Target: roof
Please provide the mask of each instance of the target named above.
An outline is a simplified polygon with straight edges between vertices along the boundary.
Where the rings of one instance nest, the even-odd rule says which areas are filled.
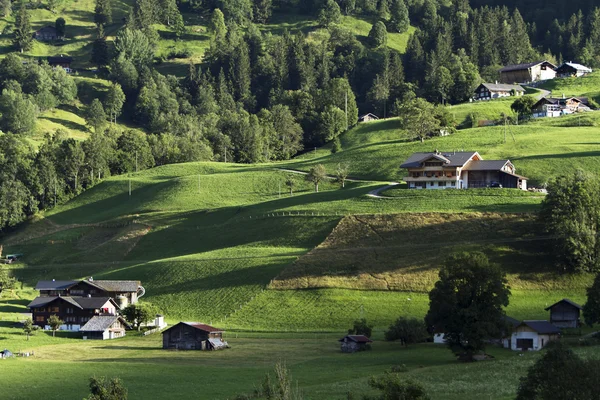
[[[113,316],[95,316],[90,319],[84,326],[80,328],[80,331],[89,332],[102,332],[110,328],[115,321],[120,320],[127,326],[129,326],[124,319],[120,316],[115,315]]]
[[[37,286],[36,284],[35,290],[65,290],[73,286],[79,282],[71,280],[57,281],[53,280],[51,281],[38,281]]]
[[[365,114],[359,117],[359,119],[363,119],[368,116],[371,117],[378,119],[379,119],[379,117],[372,113],[368,113],[366,114]]]
[[[92,283],[101,288],[107,291],[112,292],[137,292],[140,285],[139,281],[112,280],[97,280],[89,281],[88,282]]]
[[[498,171],[502,169],[506,164],[510,162],[509,160],[473,160],[468,163],[463,170],[472,171]]]
[[[49,64],[64,63],[69,63],[73,62],[73,58],[71,57],[65,56],[59,55],[61,56],[51,56],[47,57],[47,60]]]
[[[56,28],[54,26],[48,25],[36,31],[36,33],[47,33],[56,34],[57,32]]]
[[[429,152],[430,153],[422,152],[413,153],[400,167],[403,168],[416,168],[421,166],[421,163],[430,158],[436,158],[448,161],[445,166],[450,167],[462,167],[474,156],[479,154],[476,152]]]
[[[564,62],[563,64],[556,68],[556,70],[566,66],[570,67],[578,71],[588,72],[592,72],[592,69],[583,65],[577,63],[569,62]]]
[[[213,348],[216,349],[220,349],[228,347],[228,343],[218,338],[209,338],[208,341]]]
[[[509,84],[487,83],[483,83],[479,86],[483,86],[487,88],[488,90],[498,92],[510,92],[514,90],[518,92],[524,92],[525,90],[522,86],[518,85]]]
[[[506,323],[510,324],[514,327],[516,327],[522,323],[518,320],[508,316],[504,316],[503,318]]]
[[[172,329],[182,324],[184,324],[207,333],[223,332],[223,330],[202,323],[196,322],[180,322],[163,331],[163,333]]]
[[[583,308],[580,305],[570,300],[565,298],[551,305],[544,309],[547,311],[554,307],[555,306],[562,303],[566,303],[572,306],[581,310]]]
[[[556,66],[549,62],[544,60],[545,61],[540,61],[528,63],[519,64],[511,65],[506,66],[500,69],[499,72],[508,72],[522,70],[528,69],[538,65],[546,63],[550,65],[554,68],[556,68]]]
[[[560,333],[560,329],[549,322],[544,320],[526,320],[517,326],[526,326],[533,330],[539,334],[556,334]]]
[[[372,341],[367,337],[363,335],[346,335],[346,336],[338,341],[342,342],[346,339],[358,343],[371,343]]]
[[[61,299],[81,309],[95,309],[100,308],[105,305],[110,300],[114,305],[118,307],[116,303],[109,297],[82,297],[60,296],[53,296],[51,297],[38,297],[33,300],[28,306],[28,308],[35,308],[47,305],[59,299]]]
[[[56,296],[50,297],[36,297],[33,301],[29,303],[28,308],[36,308],[44,306],[53,302],[59,299],[61,299],[69,303],[78,308],[83,309],[73,298],[65,296],[66,297]]]
[[[513,173],[512,173],[505,171],[500,171],[500,172],[505,174],[508,175],[524,180],[527,180],[530,179],[524,176]]]

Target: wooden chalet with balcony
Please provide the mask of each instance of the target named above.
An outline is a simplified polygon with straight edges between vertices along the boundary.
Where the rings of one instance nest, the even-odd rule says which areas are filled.
[[[494,187],[527,190],[527,178],[516,174],[514,165],[508,160],[485,160],[476,152],[441,152],[437,151],[427,153],[415,153],[399,167],[408,170],[408,175],[404,178],[410,189],[461,189]]]
[[[140,297],[144,295],[145,290],[141,285],[140,281],[118,280],[94,280],[91,276],[90,278],[81,280],[69,280],[59,281],[55,280],[47,281],[38,281],[35,289],[40,292],[40,297],[56,296],[93,297],[109,297],[115,300],[120,308],[125,308],[127,305],[136,303]]]
[[[524,83],[554,79],[556,76],[556,66],[547,61],[540,61],[536,62],[505,66],[499,70],[501,83],[509,84],[516,83]]]
[[[474,93],[473,100],[478,101],[487,101],[500,98],[514,96],[522,96],[525,94],[525,90],[522,86],[518,85],[508,84],[501,84],[497,82],[495,83],[482,83],[476,88]]]
[[[48,322],[50,316],[55,315],[61,319],[64,323],[59,330],[72,331],[77,331],[95,316],[113,316],[117,315],[118,306],[113,299],[106,297],[96,297],[48,296],[40,296],[33,300],[28,306],[32,313],[33,324],[44,329],[50,329]]]

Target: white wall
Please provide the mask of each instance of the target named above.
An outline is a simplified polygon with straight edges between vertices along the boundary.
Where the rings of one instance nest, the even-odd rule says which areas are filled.
[[[517,339],[533,339],[533,347],[529,350],[539,351],[549,343],[550,339],[549,335],[539,335],[537,332],[521,331],[519,332],[513,332],[511,339],[511,349],[516,350],[521,350],[517,346]],[[541,344],[543,339],[543,345]]]
[[[446,342],[444,333],[436,333],[433,338],[433,342],[437,344],[445,344]]]

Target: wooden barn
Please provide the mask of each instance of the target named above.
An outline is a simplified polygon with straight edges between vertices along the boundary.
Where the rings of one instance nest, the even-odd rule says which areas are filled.
[[[581,77],[593,72],[594,71],[590,68],[580,64],[571,62],[564,62],[561,66],[557,67],[555,71],[556,71],[557,77],[563,78],[572,77]]]
[[[530,63],[514,65],[509,65],[499,70],[501,83],[509,84],[516,83],[524,83],[554,79],[556,76],[555,65],[547,61],[539,61]]]
[[[563,299],[558,302],[546,308],[545,310],[550,312],[550,323],[561,328],[576,328],[580,326],[580,315],[582,307],[579,305],[568,299]]]
[[[180,322],[162,332],[163,338],[163,349],[188,350],[217,350],[229,347],[227,343],[222,340],[223,331],[208,325],[196,322]]]
[[[341,348],[342,352],[347,353],[352,353],[366,350],[370,349],[369,344],[373,342],[367,337],[363,335],[348,335],[338,341],[341,343]]]

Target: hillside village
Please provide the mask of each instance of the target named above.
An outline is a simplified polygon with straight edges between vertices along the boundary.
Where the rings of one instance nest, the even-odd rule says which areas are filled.
[[[509,0],[331,0],[295,1],[47,0],[1,3],[0,108],[0,342],[1,398],[70,398],[125,400],[141,398],[264,399],[513,399],[594,400],[600,398],[596,379],[600,356],[600,178],[600,8],[582,1],[536,7]]]

